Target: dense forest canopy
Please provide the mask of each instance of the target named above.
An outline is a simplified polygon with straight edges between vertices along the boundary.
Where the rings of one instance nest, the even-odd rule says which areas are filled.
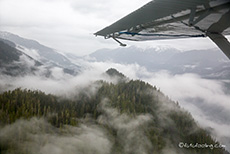
[[[106,73],[112,78],[116,78],[118,83],[113,83],[101,80],[94,83],[79,92],[71,99],[43,93],[43,92],[20,88],[0,94],[0,153],[83,153],[91,153],[136,154],[182,153],[218,154],[227,153],[221,145],[205,130],[199,127],[190,114],[180,107],[178,103],[171,100],[156,88],[145,82],[138,80],[131,80],[127,78],[121,73],[114,69],[109,69]],[[89,89],[97,87],[96,93],[88,93]]]

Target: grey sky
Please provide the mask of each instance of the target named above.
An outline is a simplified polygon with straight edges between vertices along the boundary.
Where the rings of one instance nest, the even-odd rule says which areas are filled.
[[[59,50],[61,51],[74,53],[78,55],[84,55],[101,48],[114,48],[119,47],[117,43],[112,40],[105,40],[101,37],[96,37],[92,34],[108,25],[109,25],[150,1],[151,0],[134,0],[130,1],[118,0],[19,0],[0,0],[0,30],[14,33],[26,38],[36,40],[43,44]],[[172,46],[183,50],[205,48],[214,48],[215,46],[210,40],[206,39],[190,39],[188,40],[155,41],[141,42],[140,43],[134,42],[124,42],[130,45],[135,45],[144,47],[149,46],[156,46],[163,45]]]

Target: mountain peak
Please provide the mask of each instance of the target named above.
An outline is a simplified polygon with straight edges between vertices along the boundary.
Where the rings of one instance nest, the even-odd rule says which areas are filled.
[[[108,69],[105,73],[107,75],[111,78],[114,79],[115,77],[116,81],[118,81],[120,83],[128,81],[128,79],[125,75],[118,71],[114,68],[112,68]]]
[[[120,73],[120,72],[113,68],[111,68],[107,70],[106,73],[107,74],[112,77],[117,76],[118,77],[125,78],[124,74]]]

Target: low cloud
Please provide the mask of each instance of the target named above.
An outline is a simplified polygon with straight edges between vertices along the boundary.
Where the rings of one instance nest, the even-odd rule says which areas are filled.
[[[29,120],[19,120],[12,124],[6,126],[0,129],[0,144],[2,149],[9,147],[11,151],[2,151],[8,153],[20,153],[43,154],[62,154],[66,153],[71,154],[109,154],[114,153],[121,154],[125,153],[140,154],[140,153],[144,154],[148,153],[153,148],[151,143],[144,132],[146,128],[152,119],[152,118],[149,114],[140,115],[135,118],[126,114],[122,114],[117,110],[109,106],[106,100],[100,104],[98,109],[103,113],[96,121],[93,119],[81,119],[82,123],[77,127],[69,126],[67,125],[60,129],[53,126],[44,119],[33,118]],[[113,136],[108,130],[116,130],[117,135]],[[117,147],[117,142],[121,148]],[[119,149],[117,152],[113,149]]]
[[[101,128],[95,125],[85,125],[83,124],[78,127],[65,126],[62,130],[56,128],[49,124],[46,120],[42,119],[33,118],[28,121],[26,120],[19,120],[12,124],[0,129],[0,144],[6,147],[11,147],[10,153],[20,153],[43,154],[62,154],[66,153],[71,154],[87,154],[91,153],[100,154],[109,154],[112,145],[109,139],[104,132],[103,128]]]
[[[189,111],[200,126],[208,130],[212,135],[215,138],[219,141],[224,145],[226,145],[226,149],[230,151],[230,134],[227,132],[230,128],[230,104],[229,102],[230,98],[230,94],[226,92],[227,87],[225,81],[217,80],[205,79],[196,74],[178,74],[174,75],[169,72],[164,70],[157,72],[150,72],[145,68],[137,64],[119,64],[111,62],[94,62],[96,63],[91,63],[95,68],[106,69],[109,67],[113,67],[120,71],[124,74],[131,79],[140,79],[147,82],[160,89],[167,96],[174,101],[178,101],[181,107]]]
[[[226,145],[228,150],[230,150],[230,143],[229,145],[230,134],[226,131],[230,129],[230,106],[229,102],[230,98],[230,94],[226,92],[226,88],[223,81],[204,79],[195,74],[187,74],[173,75],[166,71],[154,72],[148,72],[145,68],[140,66],[137,64],[119,64],[111,62],[90,62],[82,61],[82,63],[85,67],[85,70],[75,77],[64,73],[62,70],[55,68],[51,71],[53,78],[49,78],[38,75],[28,75],[21,77],[12,77],[5,75],[0,75],[0,87],[1,91],[11,90],[19,87],[43,91],[47,93],[69,97],[72,97],[80,91],[85,90],[88,94],[93,95],[101,85],[96,85],[92,86],[86,90],[85,88],[98,80],[105,80],[110,82],[114,82],[114,80],[102,74],[109,68],[114,68],[121,72],[129,78],[132,79],[140,79],[158,87],[161,91],[174,101],[178,101],[181,106],[190,112],[197,122],[203,127],[209,130],[212,134],[214,138],[218,139],[222,144]],[[108,123],[108,125],[113,125],[112,123]]]
[[[194,118],[199,124],[202,127],[210,131],[213,137],[215,138],[223,144],[226,145],[226,149],[230,151],[230,134],[227,132],[230,128],[230,106],[229,102],[230,98],[230,95],[225,92],[226,88],[224,82],[215,80],[203,79],[199,75],[193,74],[189,74],[173,75],[166,71],[162,71],[160,72],[153,73],[145,72],[142,73],[147,75],[142,79],[152,84],[157,86],[161,91],[170,97],[173,101],[178,101],[180,105],[191,113]]]
[[[130,116],[126,114],[122,114],[117,111],[117,109],[112,108],[107,105],[106,100],[105,100],[100,104],[101,110],[104,114],[97,119],[99,123],[107,126],[113,130],[117,131],[117,136],[118,142],[123,148],[123,149],[121,153],[125,153],[140,154],[140,153],[145,154],[149,153],[153,148],[151,143],[147,136],[145,135],[144,131],[147,126],[151,121],[153,117],[151,115],[147,114],[143,115],[139,115],[136,117],[131,118]]]
[[[70,97],[68,96],[74,95],[86,87],[92,84],[98,80],[104,80],[110,82],[116,83],[116,78],[110,78],[103,74],[110,68],[117,68],[119,71],[127,73],[129,72],[131,77],[135,77],[135,71],[137,71],[139,67],[138,65],[126,65],[111,63],[90,63],[82,60],[85,69],[76,76],[74,76],[64,73],[62,68],[54,67],[49,69],[50,77],[45,77],[46,70],[45,66],[41,66],[37,67],[37,71],[32,74],[29,72],[23,75],[19,76],[12,76],[0,74],[0,91],[12,90],[16,88],[21,88],[26,89],[24,88],[35,90],[40,90],[46,93]],[[28,60],[19,62],[28,65],[25,67],[31,67],[31,61],[27,59]],[[90,90],[94,91],[94,88]]]

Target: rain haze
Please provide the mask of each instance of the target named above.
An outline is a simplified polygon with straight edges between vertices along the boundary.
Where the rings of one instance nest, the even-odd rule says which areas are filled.
[[[94,33],[115,22],[151,0],[43,0],[0,0],[0,42],[8,40],[17,44],[13,47],[20,52],[19,56],[12,61],[8,60],[16,55],[5,59],[0,56],[0,95],[7,91],[12,91],[18,88],[41,91],[48,95],[50,94],[62,99],[74,100],[86,97],[83,101],[89,100],[99,93],[103,85],[99,81],[110,83],[111,88],[120,82],[119,77],[110,77],[104,73],[112,67],[125,75],[127,79],[124,85],[131,80],[141,80],[151,85],[166,96],[166,98],[157,92],[157,98],[163,101],[159,114],[153,115],[145,112],[132,117],[129,112],[122,111],[114,106],[109,106],[110,99],[105,98],[96,105],[95,112],[76,118],[80,125],[65,125],[60,129],[49,122],[48,118],[58,116],[57,112],[46,117],[33,117],[29,119],[21,118],[3,127],[0,120],[0,150],[4,149],[5,143],[13,143],[5,147],[10,147],[15,144],[15,151],[37,153],[80,153],[84,154],[93,153],[117,154],[124,153],[146,153],[157,148],[151,143],[155,140],[166,147],[160,150],[162,154],[172,153],[179,154],[177,147],[173,147],[166,134],[165,144],[158,136],[165,126],[176,127],[166,113],[172,110],[181,113],[181,109],[189,112],[201,128],[205,130],[230,152],[230,103],[230,61],[209,38],[195,38],[136,42],[122,40],[128,47],[120,47],[118,43],[112,39],[106,39],[94,35]],[[146,132],[152,129],[157,132],[153,139]],[[159,119],[159,128],[151,127],[158,117]],[[180,107],[175,109],[168,99],[176,102]],[[122,94],[111,98],[122,98],[126,94]],[[0,119],[3,112],[0,107]],[[14,135],[19,137],[13,140]],[[137,99],[132,96],[132,101]],[[3,60],[8,61],[6,65]],[[120,104],[127,107],[125,103]],[[119,145],[117,150],[115,145]],[[98,117],[97,112],[101,113]],[[97,138],[99,142],[95,142]]]
[[[70,52],[79,55],[85,55],[95,51],[96,50],[102,48],[117,48],[118,44],[111,39],[107,40],[98,36],[97,39],[93,34],[99,30],[109,25],[150,1],[148,0],[133,0],[132,2],[128,1],[120,0],[113,1],[101,0],[51,0],[47,1],[43,0],[24,0],[20,1],[14,0],[0,0],[0,29],[3,31],[8,31],[24,37],[36,40],[45,45],[59,50],[63,52]],[[217,47],[208,39],[186,39],[181,39],[179,40],[150,41],[146,42],[124,42],[130,45],[136,45],[144,47],[149,46],[167,45],[175,47],[182,50],[212,48]]]

